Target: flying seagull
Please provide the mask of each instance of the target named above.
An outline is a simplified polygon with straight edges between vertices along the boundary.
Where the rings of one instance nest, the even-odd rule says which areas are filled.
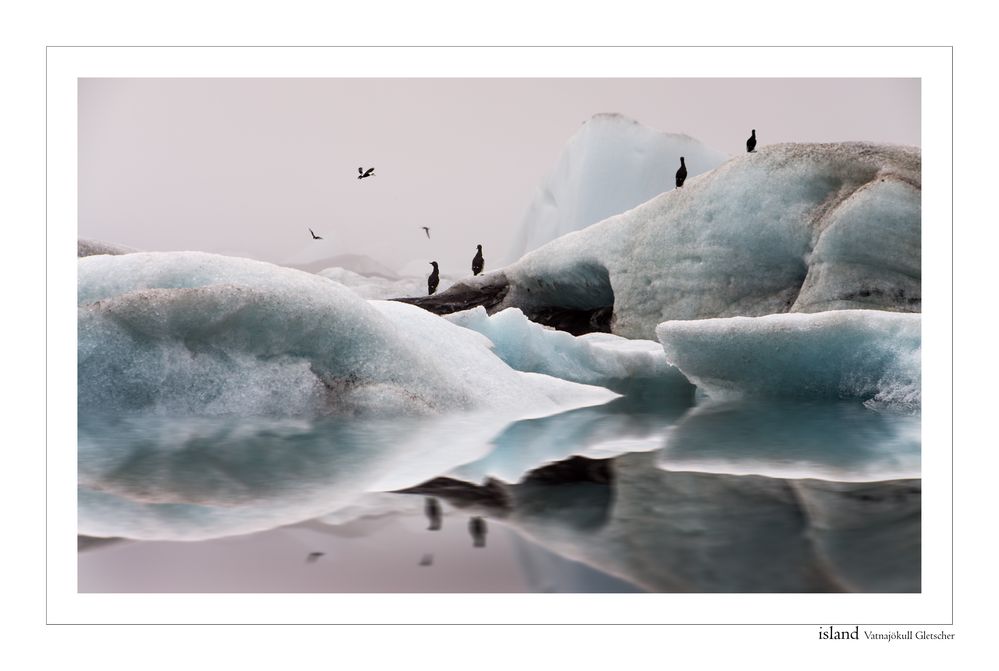
[[[430,238],[430,232],[428,227],[424,226],[421,226],[422,230],[424,230],[428,239]]]
[[[687,171],[684,160],[684,157],[680,157],[681,166],[677,171],[675,176],[677,188],[682,187],[685,180],[687,176]]]
[[[372,167],[365,171],[363,168],[359,167],[358,170],[359,174],[358,179],[368,178],[366,177],[374,176],[374,168]]]
[[[756,132],[753,128],[751,137],[747,140],[746,144],[747,148],[747,152],[751,153],[755,151],[756,143],[757,145]]]
[[[312,239],[316,240],[320,240],[323,239],[322,237],[317,235],[313,232],[311,228],[307,229],[309,230],[312,236]]]

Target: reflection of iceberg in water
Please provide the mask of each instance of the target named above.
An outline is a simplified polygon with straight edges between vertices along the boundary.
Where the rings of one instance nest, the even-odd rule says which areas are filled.
[[[651,591],[728,592],[786,592],[847,591],[909,592],[920,590],[920,482],[915,480],[856,483],[836,483],[811,479],[791,480],[765,477],[673,472],[655,468],[656,454],[629,454],[605,462],[578,458],[533,472],[520,484],[505,487],[504,505],[486,504],[491,514],[545,548]],[[452,480],[450,493],[433,483],[413,489],[414,493],[438,492],[444,498],[454,498],[459,487]]]
[[[690,407],[689,399],[668,394],[664,396],[621,397],[603,405],[577,409],[541,418],[518,421],[508,426],[493,442],[494,448],[485,457],[456,469],[451,474],[465,480],[480,481],[487,477],[494,477],[507,482],[516,482],[526,473],[547,463],[560,461],[575,455],[604,458],[626,453],[653,450],[662,446],[665,434]]]
[[[346,421],[330,418],[318,420],[230,417],[172,419],[167,417],[81,418],[79,433],[79,533],[94,536],[120,536],[137,539],[190,540],[253,532],[314,518],[345,507],[367,492],[385,491],[410,486],[484,455],[489,441],[507,422],[492,415],[466,414],[433,419],[409,418]]]
[[[854,402],[765,402],[741,401],[707,403],[692,410],[671,431],[658,461],[666,469],[734,474],[756,474],[780,477],[814,477],[851,481],[919,478],[921,443],[919,416],[884,414]]]

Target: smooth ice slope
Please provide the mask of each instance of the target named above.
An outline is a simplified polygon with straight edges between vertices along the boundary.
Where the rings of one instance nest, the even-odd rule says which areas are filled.
[[[679,157],[684,155],[690,177],[715,168],[728,158],[724,153],[711,149],[689,136],[656,131],[620,114],[597,114],[585,123],[569,140],[550,175],[540,187],[523,220],[507,260],[514,261],[524,254],[554,239],[630,209],[656,195],[674,188],[674,175],[679,166]]]
[[[446,319],[463,327],[482,333],[491,341],[494,353],[516,370],[541,373],[576,382],[604,386],[620,392],[657,392],[672,391],[678,394],[691,394],[692,386],[675,367],[667,363],[662,347],[657,341],[630,340],[609,334],[595,333],[577,337],[565,332],[549,329],[528,320],[520,310],[511,308],[489,316],[484,308],[478,307],[471,310],[450,314]]]
[[[525,312],[554,307],[588,311],[613,305],[612,332],[631,338],[651,338],[656,325],[664,321],[859,308],[915,312],[920,311],[921,157],[917,148],[857,143],[772,145],[733,159],[708,174],[689,178],[683,188],[661,194],[631,210],[554,240],[494,275],[511,287],[500,307],[521,307]]]
[[[615,396],[609,391],[512,370],[490,352],[487,339],[403,303],[379,309],[334,282],[318,276],[257,261],[192,252],[88,257],[79,261],[79,403],[81,412],[219,415],[235,414],[308,415],[326,412],[420,414],[488,409],[498,414],[539,416],[567,406],[603,402]]]
[[[846,310],[809,314],[793,314],[665,322],[656,329],[668,361],[676,366],[696,385],[714,396],[741,394],[760,396],[853,398],[915,409],[920,405],[921,315],[868,310]]]

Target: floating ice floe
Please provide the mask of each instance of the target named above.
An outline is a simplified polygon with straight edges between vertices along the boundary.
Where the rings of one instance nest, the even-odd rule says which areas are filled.
[[[82,412],[147,412],[206,415],[232,414],[305,415],[326,412],[357,414],[432,414],[447,411],[489,410],[500,414],[538,416],[570,407],[605,402],[615,396],[607,390],[513,370],[490,352],[488,339],[410,306],[395,303],[378,308],[324,277],[254,261],[201,253],[183,252],[88,257],[79,261],[79,405]]]
[[[716,398],[737,395],[764,397],[819,398],[849,398],[916,410],[921,402],[921,315],[871,310],[839,310],[812,314],[792,314],[664,322],[655,330],[669,361],[702,390]]]
[[[565,332],[551,329],[530,321],[518,308],[507,309],[489,316],[484,308],[478,307],[471,310],[449,314],[446,320],[485,335],[491,343],[493,352],[515,370],[540,373],[579,383],[600,385],[624,393],[673,394],[690,397],[694,388],[678,370],[667,362],[661,345],[657,341],[631,340],[605,333],[592,333],[577,337]]]

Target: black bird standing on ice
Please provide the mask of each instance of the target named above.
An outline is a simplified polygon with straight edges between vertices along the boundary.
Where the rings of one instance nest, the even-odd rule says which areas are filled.
[[[484,259],[482,253],[482,246],[480,243],[477,247],[477,252],[472,261],[472,267],[473,275],[477,275],[481,273],[484,267]]]
[[[756,147],[757,141],[755,133],[757,132],[753,128],[751,137],[747,140],[746,144],[747,148],[747,152],[754,152]]]
[[[676,188],[682,187],[685,180],[687,176],[687,170],[685,165],[685,161],[684,157],[680,157],[681,166],[676,173]]]
[[[320,236],[318,236],[311,230],[313,229],[309,228],[310,234],[312,235],[312,239],[317,240],[319,240],[324,239]]]
[[[428,227],[424,226],[421,226],[422,230],[424,230],[426,235],[429,240],[430,237],[430,232]]]
[[[473,547],[485,547],[485,542],[487,530],[485,520],[480,517],[472,517],[469,522],[468,527],[473,539]]]
[[[358,179],[363,179],[374,175],[374,168],[369,168],[366,172],[363,168],[359,167],[358,169],[359,173]]]
[[[434,269],[428,278],[428,295],[434,294],[439,284],[439,270],[437,261],[430,262]]]
[[[425,501],[425,513],[429,521],[428,530],[440,530],[442,525],[442,514],[441,507],[436,498],[431,497],[427,497]]]

